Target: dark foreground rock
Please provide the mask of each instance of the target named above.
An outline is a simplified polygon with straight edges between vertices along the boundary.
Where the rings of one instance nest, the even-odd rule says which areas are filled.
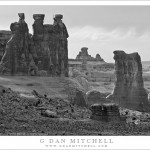
[[[150,118],[141,114],[141,118],[145,118],[145,120],[139,124],[127,124],[123,122],[102,122],[90,119],[91,111],[85,108],[86,107],[82,107],[75,105],[71,105],[67,99],[55,98],[49,98],[45,95],[41,95],[36,93],[35,100],[33,100],[21,97],[10,89],[0,87],[0,93],[1,91],[0,98],[0,135],[29,135],[34,136],[43,135],[47,136],[48,135],[59,135],[57,136],[64,135],[150,135]],[[56,114],[57,114],[58,118],[46,117],[40,114],[43,112],[45,112],[48,110]]]
[[[91,119],[101,121],[111,121],[116,122],[114,121],[118,121],[122,120],[120,118],[119,108],[118,105],[111,103],[106,103],[108,104],[104,103],[106,104],[93,104],[90,109],[91,109],[92,112]]]

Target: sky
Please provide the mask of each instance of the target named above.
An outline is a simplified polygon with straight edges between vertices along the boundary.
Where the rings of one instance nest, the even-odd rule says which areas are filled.
[[[34,21],[33,14],[45,14],[44,24],[53,24],[53,14],[63,14],[64,17],[63,20],[68,30],[69,35],[68,42],[68,46],[69,58],[75,58],[77,54],[78,54],[82,47],[88,47],[89,54],[95,57],[98,52],[106,62],[114,62],[113,57],[113,50],[123,50],[128,53],[134,52],[138,52],[140,54],[142,61],[150,61],[150,5],[148,6],[103,6],[99,5],[91,6],[82,6],[78,5],[78,6],[73,5],[67,6],[60,5],[55,6],[47,5],[38,6],[34,5],[27,5],[29,6],[23,5],[18,6],[12,5],[5,5],[1,6],[0,4],[0,30],[9,30],[10,24],[14,22],[18,21],[19,17],[18,18],[18,13],[25,13],[25,20],[29,28],[31,34],[32,32],[32,25]]]

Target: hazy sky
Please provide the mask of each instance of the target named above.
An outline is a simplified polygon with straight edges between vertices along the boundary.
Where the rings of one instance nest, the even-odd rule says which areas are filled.
[[[24,12],[26,17],[26,21],[32,34],[32,25],[34,21],[33,18],[33,14],[37,13],[41,13],[45,14],[45,19],[44,24],[53,24],[53,15],[58,13],[63,14],[64,18],[63,21],[66,25],[70,36],[68,40],[69,58],[75,58],[81,48],[85,46],[89,48],[89,54],[95,56],[98,52],[104,60],[108,62],[113,62],[113,50],[123,50],[127,52],[127,53],[132,52],[138,52],[141,56],[142,60],[150,60],[150,6],[28,6],[23,5],[19,6],[0,6],[0,30],[9,30],[9,27],[12,22],[18,21],[18,13]]]

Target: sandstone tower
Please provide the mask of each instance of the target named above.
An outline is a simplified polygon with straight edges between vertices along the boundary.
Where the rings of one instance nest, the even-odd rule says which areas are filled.
[[[141,59],[138,53],[127,54],[123,51],[114,51],[115,66],[115,70],[116,78],[115,87],[113,93],[108,98],[114,99],[112,100],[117,103],[121,106],[123,107],[132,109],[140,111],[150,111],[150,106],[148,100],[148,95],[144,87],[142,75],[142,68]]]
[[[25,21],[25,17],[24,13],[19,13],[19,21],[11,24],[10,28],[12,32],[12,35],[9,41],[7,42],[6,47],[5,53],[2,58],[0,65],[0,70],[1,74],[22,75],[42,75],[43,71],[44,72],[44,76],[63,76],[67,77],[68,75],[68,42],[67,38],[69,37],[67,29],[65,25],[62,20],[63,19],[63,15],[59,14],[54,15],[54,20],[53,24],[43,24],[45,15],[43,14],[34,14],[33,17],[34,21],[33,26],[33,35],[29,34],[28,26]]]

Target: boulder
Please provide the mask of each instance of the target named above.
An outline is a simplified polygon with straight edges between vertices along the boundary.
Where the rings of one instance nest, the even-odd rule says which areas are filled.
[[[87,92],[92,89],[92,88],[88,82],[89,81],[85,78],[87,77],[79,71],[75,69],[73,69],[72,72],[72,77],[77,81],[78,81],[83,88],[85,92]]]
[[[74,79],[71,79],[67,80],[66,78],[65,82],[65,86],[64,87],[67,92],[68,96],[68,98],[70,102],[71,103],[75,105],[81,106],[82,107],[86,107],[86,94],[83,87],[81,86],[79,82]]]
[[[76,89],[74,98],[72,102],[72,103],[82,107],[86,106],[85,94],[82,90]]]
[[[49,110],[43,110],[45,111],[41,111],[41,115],[45,117],[56,118],[58,118],[57,114],[55,114],[57,113]]]
[[[86,95],[87,102],[89,106],[92,104],[96,104],[94,103],[101,104],[106,103],[109,101],[106,99],[106,95],[100,92],[100,91],[95,90],[91,90],[87,92]]]

